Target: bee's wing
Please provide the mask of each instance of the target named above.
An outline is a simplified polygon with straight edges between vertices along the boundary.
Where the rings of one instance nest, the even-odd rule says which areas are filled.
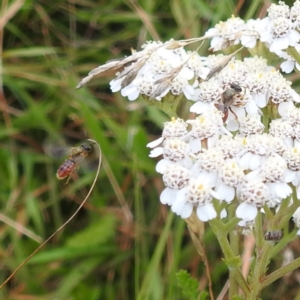
[[[61,141],[62,142],[55,142],[47,140],[43,143],[43,149],[45,153],[49,156],[53,158],[59,159],[65,157],[69,154],[70,149],[71,148],[66,146],[65,142]]]

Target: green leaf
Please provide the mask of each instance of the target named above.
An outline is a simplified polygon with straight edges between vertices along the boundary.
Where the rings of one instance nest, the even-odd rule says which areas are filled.
[[[115,234],[116,219],[112,215],[108,215],[103,217],[97,222],[93,223],[88,227],[68,239],[66,243],[67,247],[74,247],[79,248],[83,247],[85,248],[91,246],[102,244],[107,242],[107,240],[112,238]]]
[[[244,298],[240,296],[236,295],[235,294],[232,298],[232,300],[243,300]]]
[[[233,269],[238,268],[242,265],[242,261],[240,257],[241,256],[235,256],[237,257],[233,257],[229,259],[223,259],[223,260],[228,267],[229,269]]]
[[[24,48],[14,49],[6,51],[3,53],[3,57],[6,58],[25,57],[29,57],[42,56],[46,55],[55,54],[57,51],[58,50],[52,47],[32,47],[30,48]]]
[[[71,291],[75,289],[83,280],[83,279],[91,273],[97,266],[101,261],[101,257],[92,257],[94,258],[87,259],[84,261],[78,264],[77,267],[72,270],[69,271],[69,272],[60,283],[60,286],[55,294],[55,296],[59,299],[65,299],[69,296]]]
[[[204,292],[199,291],[199,285],[198,281],[194,278],[185,270],[182,270],[176,273],[177,282],[177,285],[181,288],[182,292],[182,293],[186,299],[193,300],[199,300],[197,299],[205,300],[207,297],[208,293],[204,291]]]

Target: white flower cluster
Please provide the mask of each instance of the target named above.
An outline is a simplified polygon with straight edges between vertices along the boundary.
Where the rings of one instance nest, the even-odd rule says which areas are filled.
[[[195,119],[185,121],[178,118],[165,123],[162,137],[148,144],[151,149],[150,157],[157,157],[162,155],[163,159],[158,162],[156,170],[163,175],[163,180],[166,187],[160,197],[161,202],[170,206],[173,212],[184,218],[188,218],[195,207],[197,215],[201,221],[208,221],[218,216],[226,217],[226,209],[218,210],[222,205],[216,205],[212,203],[213,199],[219,203],[237,203],[236,216],[241,219],[239,225],[244,226],[255,219],[258,210],[264,205],[274,208],[279,207],[282,201],[291,195],[294,187],[300,200],[300,141],[298,137],[300,126],[300,110],[291,104],[283,117],[271,122],[272,129],[269,134],[262,132],[263,126],[257,119],[250,115],[240,121],[243,130],[237,130],[235,137],[223,128],[222,115],[217,109],[208,111],[202,114]]]
[[[236,216],[241,219],[238,225],[247,226],[255,219],[258,209],[265,205],[274,208],[279,207],[282,201],[291,195],[293,185],[297,193],[297,198],[300,199],[300,109],[296,108],[294,103],[299,101],[299,95],[291,88],[290,83],[278,72],[273,68],[269,67],[264,59],[256,57],[244,59],[244,62],[236,60],[229,62],[227,66],[212,78],[199,84],[195,91],[194,103],[190,110],[200,116],[190,120],[173,119],[169,122],[165,123],[162,137],[148,144],[151,149],[150,157],[157,157],[163,154],[163,159],[159,161],[156,167],[157,172],[161,173],[166,187],[160,197],[161,203],[170,205],[173,212],[187,219],[195,208],[200,221],[208,221],[218,216],[226,217],[226,209],[217,212],[217,207],[225,207],[221,205],[216,206],[212,203],[213,199],[221,203],[239,202],[236,211]],[[261,121],[263,114],[262,110],[273,110],[275,117],[271,122],[267,121],[269,129]]]
[[[254,48],[257,44],[259,42],[263,43],[269,50],[285,60],[281,65],[282,70],[287,73],[289,73],[296,67],[300,71],[300,66],[291,55],[288,54],[286,50],[290,47],[292,47],[300,54],[300,48],[299,42],[300,38],[300,1],[296,0],[291,8],[282,1],[279,1],[279,5],[273,4],[268,8],[268,16],[262,19],[251,19],[245,22],[243,19],[233,17],[224,22],[221,22],[206,32],[206,36],[212,37],[211,46],[214,51],[220,50],[232,45],[236,45],[240,43],[247,48]]]
[[[202,113],[208,109],[212,109],[217,104],[222,102],[222,98],[227,89],[232,89],[231,84],[235,84],[243,88],[243,91],[235,91],[234,103],[226,103],[232,108],[230,111],[241,117],[246,109],[247,113],[256,114],[259,109],[266,106],[268,99],[276,104],[292,101],[300,102],[300,97],[290,88],[290,82],[287,82],[283,76],[272,67],[267,66],[265,59],[259,57],[245,58],[243,62],[238,60],[231,60],[226,56],[220,54],[203,57],[194,52],[186,52],[182,47],[174,49],[167,49],[170,41],[163,44],[154,42],[146,45],[144,50],[146,58],[143,55],[137,62],[125,67],[123,71],[118,74],[117,78],[110,82],[111,88],[113,92],[121,91],[122,96],[127,97],[130,101],[135,100],[141,95],[148,99],[152,100],[164,101],[170,96],[181,98],[183,95],[187,100],[191,100],[196,102],[191,111],[197,113]],[[132,77],[131,71],[134,67],[138,68],[134,72],[135,77]],[[234,119],[229,112],[228,123]],[[214,75],[210,79],[210,74],[212,71]],[[203,80],[208,77],[210,80]],[[154,46],[155,50],[151,50]],[[173,102],[175,98],[171,98]],[[272,93],[271,98],[269,94]],[[219,72],[215,71],[216,68]]]
[[[161,42],[150,42],[144,45],[142,50],[134,52],[130,56],[110,62],[91,71],[88,76],[81,81],[77,87],[83,86],[94,77],[104,76],[113,73],[117,76],[109,83],[113,92],[119,91],[131,101],[141,96],[152,105],[169,104],[174,108],[181,98],[193,101],[190,112],[198,116],[193,119],[185,120],[173,118],[170,122],[165,123],[161,138],[148,144],[151,149],[150,157],[163,156],[155,168],[161,174],[166,187],[160,197],[161,202],[170,206],[173,212],[187,219],[195,208],[200,221],[207,221],[217,217],[226,217],[226,206],[230,204],[237,205],[236,216],[241,219],[239,225],[249,227],[256,217],[258,210],[265,205],[277,209],[283,200],[294,194],[300,200],[300,109],[295,107],[295,103],[300,103],[300,97],[291,87],[291,82],[287,81],[275,68],[267,65],[267,60],[256,56],[239,60],[233,58],[240,48],[230,55],[217,55],[201,56],[196,52],[185,51],[184,46],[211,38],[211,49],[218,50],[241,43],[245,48],[252,48],[263,42],[269,50],[286,60],[281,66],[285,72],[291,72],[295,66],[299,67],[294,58],[287,53],[291,47],[300,52],[300,0],[296,0],[290,9],[282,0],[278,5],[272,4],[268,10],[268,15],[265,19],[244,21],[233,17],[225,22],[221,22],[207,32],[204,37],[189,40]],[[300,211],[294,214],[295,223],[300,229]]]

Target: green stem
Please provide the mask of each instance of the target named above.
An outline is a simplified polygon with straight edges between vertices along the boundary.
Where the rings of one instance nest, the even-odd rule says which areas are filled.
[[[232,249],[231,248],[227,238],[227,234],[224,234],[224,231],[222,230],[224,226],[222,226],[223,224],[220,220],[216,219],[209,221],[211,227],[217,238],[221,247],[223,253],[227,261],[231,260],[235,258],[235,256]],[[228,269],[237,282],[239,286],[243,291],[246,296],[249,297],[250,295],[250,289],[243,276],[240,269],[237,267],[233,268]]]
[[[294,230],[287,235],[287,237],[284,233],[284,236],[282,240],[278,242],[272,250],[271,254],[271,258],[275,257],[282,249],[286,247],[286,245],[287,245],[294,240],[297,234],[297,230]]]
[[[268,206],[266,205],[264,205],[263,208],[268,219],[272,219],[274,216],[272,212]]]
[[[262,289],[261,280],[266,272],[266,268],[269,262],[269,254],[272,248],[272,244],[265,242],[263,238],[262,223],[261,212],[259,211],[257,216],[255,220],[255,227],[256,249],[256,260],[255,267],[253,273],[251,285],[251,296],[246,300],[256,300],[260,293]]]
[[[262,222],[262,218],[261,211],[259,210],[256,218],[255,219],[255,230],[254,235],[255,233],[256,247],[259,252],[261,248],[262,248],[263,242],[263,235]]]
[[[251,284],[251,296],[246,300],[257,300],[257,299],[263,288],[262,283],[261,285],[262,278],[263,278],[266,271],[266,268],[269,262],[269,255],[273,245],[271,244],[274,244],[270,242],[266,242],[261,250],[262,251],[257,251],[257,254],[256,263],[252,278],[253,280]]]
[[[161,259],[163,256],[164,250],[167,243],[169,234],[170,234],[173,221],[174,217],[174,213],[170,211],[165,222],[165,224],[155,248],[155,250],[148,265],[147,269],[145,272],[145,276],[138,294],[134,299],[141,300],[145,300],[150,299],[153,291],[151,287],[151,282],[157,278],[157,273],[161,265]]]
[[[267,276],[265,276],[266,270],[272,255],[274,255],[274,243],[264,241],[262,234],[262,224],[261,213],[259,213],[256,219],[255,238],[256,236],[256,261],[251,284],[251,296],[246,300],[256,300],[260,294],[263,288],[270,284],[292,270],[298,268],[300,264],[300,258],[290,264],[278,270]],[[286,224],[295,210],[297,205],[294,203],[289,206],[291,200],[287,198],[283,200],[281,206],[279,210],[273,217],[267,213],[268,217],[270,217],[268,226],[271,230],[283,228],[284,224]],[[286,245],[286,241],[284,244]]]
[[[230,221],[229,221],[225,224],[224,225],[223,230],[224,228],[224,232],[226,232],[226,234],[234,229],[240,220],[240,219],[235,216],[231,218]]]
[[[290,55],[295,59],[298,64],[300,64],[300,56],[298,52],[295,48],[296,47],[288,47],[287,52]]]
[[[295,202],[291,205],[285,209],[281,210],[281,208],[276,215],[274,220],[277,224],[278,228],[283,228],[285,224],[287,224],[289,220],[294,213],[295,211],[299,206],[298,200],[297,202]],[[287,199],[283,201],[289,201]]]
[[[140,281],[141,259],[141,239],[142,235],[141,230],[141,223],[142,225],[141,218],[141,211],[140,204],[142,199],[141,198],[141,193],[139,188],[140,184],[139,180],[140,178],[138,175],[138,161],[136,156],[134,153],[133,157],[133,161],[134,171],[133,171],[136,176],[134,184],[135,204],[135,209],[136,223],[139,226],[135,226],[135,240],[134,255],[135,259],[134,276],[134,281],[135,295],[138,295],[138,293],[140,286]]]
[[[287,265],[275,271],[264,278],[261,282],[261,286],[264,287],[265,287],[271,284],[275,281],[282,277],[290,272],[291,272],[300,267],[300,258],[298,258],[294,260],[294,261]]]
[[[230,283],[229,290],[229,299],[232,299],[234,295],[238,295],[238,287],[239,289],[238,283],[236,279],[235,269],[232,269],[229,274],[229,279]],[[234,257],[239,255],[239,237],[235,229],[229,231],[230,245],[232,249]],[[231,204],[228,208],[229,219],[231,219],[235,214],[236,207],[232,205]]]
[[[289,206],[290,201],[290,197],[287,198],[283,200],[282,201],[279,209],[276,215],[279,216],[277,215],[285,214],[286,210]]]
[[[265,127],[264,132],[268,132],[269,122],[269,115],[268,108],[266,107],[264,108],[262,108],[263,116],[263,121],[262,121]]]

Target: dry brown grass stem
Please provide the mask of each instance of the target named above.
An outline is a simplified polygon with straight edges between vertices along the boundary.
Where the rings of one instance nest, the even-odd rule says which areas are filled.
[[[210,273],[209,266],[204,247],[203,242],[204,227],[204,223],[198,219],[194,211],[191,216],[185,220],[188,226],[188,229],[190,233],[193,242],[199,255],[200,255],[204,263],[206,270],[206,274],[208,281],[208,286],[209,290],[210,298],[212,300],[214,299],[212,288],[212,283]]]

